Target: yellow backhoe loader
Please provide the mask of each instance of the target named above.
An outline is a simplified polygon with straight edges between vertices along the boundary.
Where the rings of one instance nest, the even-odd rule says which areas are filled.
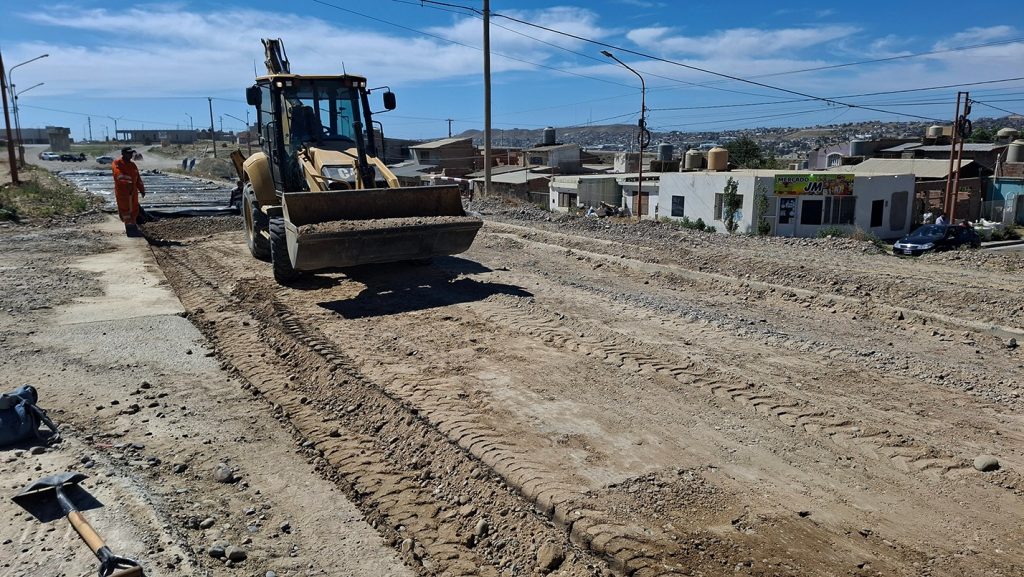
[[[264,39],[267,73],[246,90],[247,103],[256,108],[262,150],[243,161],[244,184],[242,205],[248,246],[254,258],[271,261],[275,278],[282,285],[294,280],[304,272],[376,263],[425,260],[434,256],[458,254],[469,248],[483,221],[465,214],[458,186],[400,187],[397,178],[378,157],[383,145],[373,128],[366,78],[352,75],[318,76],[292,74],[281,40]],[[384,109],[395,109],[394,92],[383,92]]]

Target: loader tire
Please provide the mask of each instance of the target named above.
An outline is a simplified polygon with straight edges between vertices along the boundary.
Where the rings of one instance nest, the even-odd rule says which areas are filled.
[[[263,261],[270,261],[271,257],[269,240],[262,233],[268,230],[268,217],[258,207],[249,189],[243,198],[243,213],[247,245],[253,257]]]
[[[280,284],[288,284],[299,278],[302,274],[293,268],[288,252],[284,219],[280,217],[269,218],[270,251],[275,280]]]

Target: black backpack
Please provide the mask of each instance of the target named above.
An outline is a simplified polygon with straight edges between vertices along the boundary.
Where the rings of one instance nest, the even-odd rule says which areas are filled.
[[[0,447],[8,446],[26,442],[39,440],[44,436],[39,433],[39,423],[45,424],[56,436],[57,430],[52,421],[47,417],[46,412],[37,406],[38,395],[36,389],[29,385],[25,385],[11,392],[0,394]]]

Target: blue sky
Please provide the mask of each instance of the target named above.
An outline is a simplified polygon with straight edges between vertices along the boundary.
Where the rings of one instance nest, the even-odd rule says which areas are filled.
[[[492,0],[492,24],[493,119],[495,130],[617,122],[635,123],[639,115],[639,81],[635,75],[600,54],[606,48],[645,76],[649,126],[656,130],[698,131],[764,126],[796,126],[870,119],[917,120],[913,116],[942,119],[952,116],[957,88],[871,96],[854,95],[1024,77],[1024,30],[1019,1],[987,0],[982,9],[967,9],[951,1],[864,1],[827,7],[820,2],[600,0],[559,2]],[[294,72],[329,74],[346,71],[367,76],[371,86],[388,85],[398,95],[398,110],[379,116],[389,136],[416,138],[446,137],[450,117],[454,132],[483,127],[482,21],[466,10],[424,6],[417,0],[349,0],[112,2],[85,0],[63,3],[0,0],[0,45],[7,68],[44,53],[50,55],[11,72],[18,92],[44,82],[19,97],[22,126],[68,125],[75,139],[85,138],[89,116],[94,139],[113,133],[115,117],[120,128],[168,128],[209,125],[208,96],[213,98],[215,125],[240,130],[247,115],[243,89],[252,82],[254,65],[263,73],[261,37],[283,37]],[[967,86],[977,101],[1015,112],[1024,111],[1024,80]],[[701,68],[815,96],[835,97],[883,112],[805,101],[790,93],[706,74],[677,64]],[[522,25],[504,15],[611,45],[607,47]],[[797,73],[793,71],[938,51],[928,55]],[[974,116],[1002,116],[1004,112],[982,105],[974,108]],[[448,0],[452,4],[481,8],[481,0]]]

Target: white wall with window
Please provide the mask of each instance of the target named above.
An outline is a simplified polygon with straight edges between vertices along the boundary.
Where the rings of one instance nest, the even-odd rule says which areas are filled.
[[[702,220],[724,233],[723,194],[729,177],[737,181],[737,194],[742,198],[741,207],[736,215],[738,233],[755,232],[760,214],[756,214],[756,196],[762,192],[766,194],[767,208],[764,217],[776,236],[815,237],[821,229],[833,227],[859,228],[883,239],[897,238],[909,232],[915,179],[913,175],[854,176],[852,195],[811,194],[775,195],[775,176],[788,171],[760,170],[741,170],[725,172],[662,173],[660,187],[659,216],[674,219]]]
[[[756,188],[770,192],[774,180],[768,175],[757,175],[761,171],[662,173],[658,216],[681,220],[684,216],[693,222],[699,219],[720,231],[725,231],[722,194],[730,177],[737,182],[737,193],[741,200],[740,208],[734,217],[738,224],[737,233],[746,233],[754,230],[754,193]]]

